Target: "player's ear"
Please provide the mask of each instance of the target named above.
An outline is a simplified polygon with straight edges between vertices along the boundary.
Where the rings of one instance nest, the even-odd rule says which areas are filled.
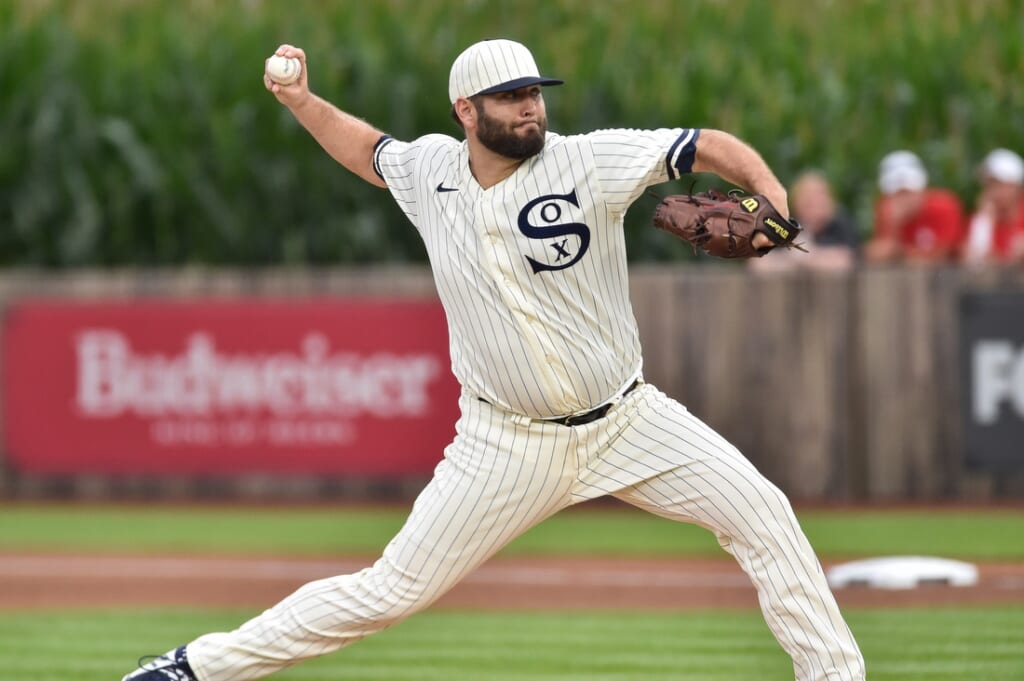
[[[476,108],[472,102],[467,98],[458,98],[455,102],[453,106],[454,113],[460,122],[463,128],[467,128],[472,124],[475,128],[476,118]]]

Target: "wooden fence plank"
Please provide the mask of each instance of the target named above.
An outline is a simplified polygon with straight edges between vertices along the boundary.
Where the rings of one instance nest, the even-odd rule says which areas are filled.
[[[961,464],[958,362],[958,301],[963,290],[1024,289],[1024,269],[970,270],[913,268],[866,268],[844,276],[815,273],[755,273],[734,265],[636,266],[631,275],[631,295],[644,349],[646,377],[739,447],[758,468],[795,498],[871,500],[966,498],[976,500],[1020,487],[964,471]],[[183,269],[49,272],[25,269],[0,272],[0,307],[28,297],[100,298],[282,296],[390,296],[437,299],[430,271],[419,266],[346,269],[232,270],[195,267]],[[29,491],[40,486],[38,481],[20,480],[0,464],[0,493],[20,484]],[[102,484],[91,478],[77,486],[93,496],[102,492]]]

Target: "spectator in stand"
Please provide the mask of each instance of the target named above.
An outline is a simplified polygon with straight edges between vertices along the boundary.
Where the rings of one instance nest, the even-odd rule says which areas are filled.
[[[964,261],[969,264],[997,264],[1024,263],[1024,162],[1018,154],[1006,149],[996,149],[987,156],[979,168],[979,172],[983,186],[973,215],[970,221],[964,252]]]
[[[882,195],[876,205],[873,235],[865,247],[866,260],[877,263],[894,262],[940,264],[954,261],[958,254],[963,228],[963,210],[959,198],[949,190],[928,187],[928,176],[920,159],[910,151],[901,150],[892,152],[883,158],[880,164],[879,185]]]
[[[778,249],[768,256],[748,261],[752,269],[760,272],[799,269],[822,271],[847,271],[856,263],[860,243],[856,227],[850,216],[835,201],[830,183],[821,171],[809,170],[800,174],[789,189],[790,202],[793,217],[805,228],[798,240],[809,252],[805,254],[795,249]]]

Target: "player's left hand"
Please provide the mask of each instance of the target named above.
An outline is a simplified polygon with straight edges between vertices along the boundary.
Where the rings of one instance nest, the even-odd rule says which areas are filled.
[[[785,218],[764,195],[745,196],[735,192],[724,194],[715,190],[701,193],[673,195],[664,198],[655,210],[654,225],[690,242],[695,251],[699,247],[710,254],[721,258],[743,258],[760,257],[779,246],[806,250],[794,241],[802,229],[795,220]]]

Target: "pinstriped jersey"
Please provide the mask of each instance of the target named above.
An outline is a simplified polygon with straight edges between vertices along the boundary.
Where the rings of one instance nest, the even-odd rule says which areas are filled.
[[[468,143],[443,135],[428,135],[407,143],[383,136],[374,150],[373,166],[423,239],[448,322],[452,369],[465,391],[503,408],[535,418],[550,418],[586,411],[608,400],[641,373],[642,361],[638,331],[629,298],[623,219],[627,209],[647,187],[691,171],[699,130],[677,128],[652,130],[604,130],[568,137],[549,132],[541,152],[523,162],[512,175],[486,190],[476,182],[469,165]]]

